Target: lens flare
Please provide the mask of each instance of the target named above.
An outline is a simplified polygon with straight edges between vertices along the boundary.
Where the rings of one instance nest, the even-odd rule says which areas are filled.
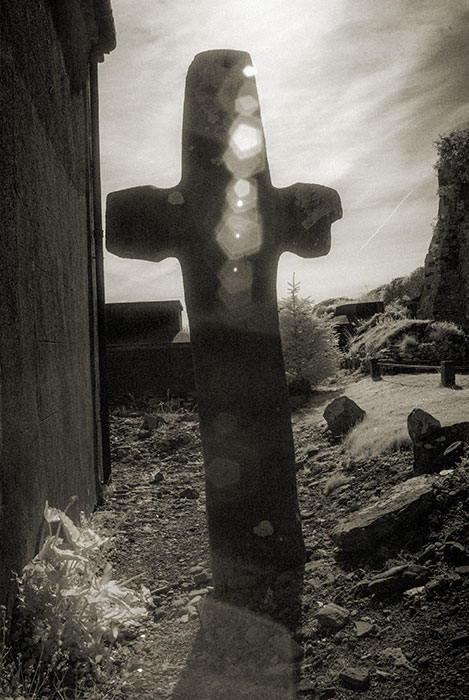
[[[241,209],[243,214],[257,206],[257,185],[255,180],[248,181],[243,179],[239,180],[233,179],[228,186],[226,192],[226,199],[227,203],[234,213],[239,214]]]
[[[229,144],[230,148],[234,151],[238,158],[242,159],[249,158],[256,154],[260,153],[263,147],[263,143],[262,132],[256,124],[245,121],[239,121],[234,127],[231,133]]]
[[[236,99],[235,104],[235,111],[239,114],[247,116],[251,115],[259,108],[259,104],[257,100],[250,94],[246,94],[241,96]]]
[[[228,259],[235,260],[246,257],[259,251],[262,241],[262,232],[259,218],[256,211],[249,214],[239,213],[237,214],[228,212],[224,217],[217,228],[216,235],[217,242],[224,252]]]

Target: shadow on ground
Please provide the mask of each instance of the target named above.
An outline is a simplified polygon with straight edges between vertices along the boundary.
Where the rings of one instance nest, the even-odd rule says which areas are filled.
[[[299,624],[303,583],[303,567],[294,571],[281,574],[276,581],[275,590],[268,589],[263,610],[253,611],[245,607],[239,607],[211,597],[205,599],[200,610],[200,629],[195,639],[185,667],[173,692],[172,700],[275,700],[293,700],[295,696],[296,663],[303,649],[292,639]]]

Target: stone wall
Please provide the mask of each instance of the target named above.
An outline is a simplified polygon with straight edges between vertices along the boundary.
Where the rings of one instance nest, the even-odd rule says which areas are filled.
[[[428,318],[441,321],[452,321],[469,333],[469,128],[452,133],[440,140],[439,147],[440,157],[438,165],[439,202],[438,218],[433,236],[425,261],[424,286],[418,312],[419,318]]]
[[[92,209],[93,189],[89,152],[90,114],[88,57],[92,49],[109,51],[110,45],[99,46],[100,25],[93,9],[106,10],[106,2],[67,0],[17,1],[0,5],[1,44],[0,141],[2,164],[0,175],[1,242],[0,277],[0,437],[1,471],[0,534],[0,603],[7,598],[12,571],[18,571],[35,553],[43,535],[42,513],[45,500],[62,508],[73,494],[78,495],[77,510],[90,510],[96,500],[100,466],[99,422],[97,415],[99,383],[97,355],[93,213]]]

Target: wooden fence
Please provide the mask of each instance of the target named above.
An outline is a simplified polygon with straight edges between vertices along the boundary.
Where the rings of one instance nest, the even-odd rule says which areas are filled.
[[[455,387],[455,374],[465,374],[469,373],[469,366],[460,366],[449,360],[442,360],[439,365],[418,365],[406,363],[398,363],[393,361],[381,360],[379,358],[357,359],[345,358],[343,362],[343,368],[352,370],[363,369],[369,373],[372,381],[380,381],[384,373],[390,374],[403,373],[439,373],[441,386],[448,387]]]

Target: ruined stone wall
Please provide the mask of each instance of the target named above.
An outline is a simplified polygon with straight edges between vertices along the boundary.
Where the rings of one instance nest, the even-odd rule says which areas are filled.
[[[96,425],[96,349],[91,226],[89,142],[88,56],[91,44],[83,7],[91,5],[73,0],[19,0],[0,5],[1,46],[0,135],[1,170],[0,177],[1,242],[0,273],[0,445],[1,467],[0,540],[0,602],[6,598],[12,569],[18,571],[34,554],[43,534],[42,512],[45,500],[62,508],[73,494],[78,494],[77,509],[89,510],[96,501],[99,453]]]
[[[439,203],[438,218],[434,233],[425,262],[424,286],[418,312],[418,317],[452,321],[469,333],[469,129],[454,132],[442,138],[439,144],[438,180],[439,184]]]

